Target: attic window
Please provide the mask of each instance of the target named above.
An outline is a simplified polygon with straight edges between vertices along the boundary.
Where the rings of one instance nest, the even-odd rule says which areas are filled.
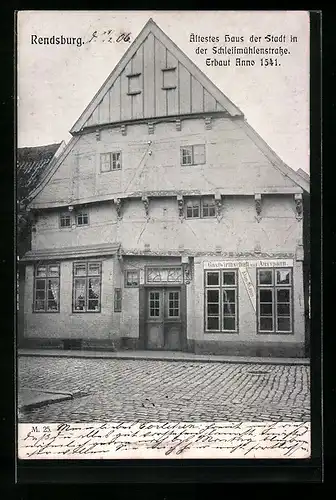
[[[176,70],[175,66],[170,68],[165,68],[162,70],[163,76],[163,83],[162,87],[164,90],[175,89],[176,87]]]
[[[140,79],[141,73],[135,73],[137,74],[133,74],[127,75],[128,79],[128,95],[136,95],[141,93],[141,81]]]

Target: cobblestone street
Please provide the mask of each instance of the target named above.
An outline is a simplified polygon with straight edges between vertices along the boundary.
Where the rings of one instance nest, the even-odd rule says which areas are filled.
[[[22,387],[30,387],[60,391],[81,391],[87,395],[66,401],[59,402],[27,411],[20,416],[20,422],[34,423],[45,422],[55,422],[158,421],[306,421],[310,419],[310,379],[309,366],[299,365],[245,364],[144,360],[95,359],[44,357],[23,357],[18,358],[18,380]]]

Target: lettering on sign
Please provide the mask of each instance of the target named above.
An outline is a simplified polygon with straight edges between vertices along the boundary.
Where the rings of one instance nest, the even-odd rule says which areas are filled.
[[[234,260],[212,261],[204,261],[204,269],[213,269],[217,268],[221,269],[228,268],[237,268],[244,267],[242,268],[271,267],[293,267],[293,259],[261,259],[257,260]]]
[[[239,271],[244,283],[246,289],[253,307],[254,311],[256,311],[256,293],[255,288],[251,280],[250,276],[246,267],[239,267]]]

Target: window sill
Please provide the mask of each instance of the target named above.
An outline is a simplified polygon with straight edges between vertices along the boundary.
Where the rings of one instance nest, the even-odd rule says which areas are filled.
[[[203,163],[196,164],[194,163],[187,164],[183,164],[181,163],[182,168],[183,167],[194,166],[199,166],[204,165],[207,163],[205,162]]]
[[[101,313],[101,310],[97,311],[72,311],[72,314],[92,314],[92,313],[94,314]]]
[[[227,335],[225,334],[233,335],[237,335],[240,333],[237,331],[229,331],[211,330],[206,330],[205,329],[204,334],[222,334]]]
[[[33,309],[32,313],[35,314],[50,314],[48,313],[55,314],[60,313],[59,309],[58,311],[34,311]]]
[[[164,87],[163,85],[162,90],[175,90],[176,88],[176,86],[168,86]]]
[[[128,97],[129,96],[132,96],[141,94],[141,93],[140,89],[139,91],[127,92]]]
[[[294,333],[293,331],[289,332],[277,332],[271,331],[267,332],[259,331],[258,330],[257,335],[272,335],[276,336],[287,335],[294,335]]]

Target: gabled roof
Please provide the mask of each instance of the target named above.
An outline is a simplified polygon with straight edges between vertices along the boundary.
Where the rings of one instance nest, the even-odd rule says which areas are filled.
[[[232,116],[243,116],[241,110],[230,101],[214,84],[183,52],[157,25],[151,18],[145,26],[121,59],[79,118],[70,131],[71,135],[77,133],[86,125],[93,113],[113,86],[118,77],[131,62],[133,57],[150,34],[168,51],[172,58],[182,65],[195,81],[195,85],[200,85],[207,94],[208,98],[213,100],[218,110],[225,111]],[[153,71],[155,70],[153,65]]]
[[[232,103],[211,81],[174,43],[156,24],[152,19],[150,19],[116,66],[70,131],[73,136],[56,160],[51,162],[45,172],[37,186],[30,195],[31,200],[38,195],[51,179],[81,138],[81,131],[86,127],[93,126],[92,116],[100,116],[99,107],[107,100],[107,109],[111,110],[111,98],[109,94],[114,85],[115,81],[119,79],[119,97],[121,93],[121,72],[125,83],[129,75],[129,68],[134,69],[131,62],[142,44],[147,43],[155,38],[160,46],[166,50],[166,59],[169,55],[172,61],[178,62],[190,76],[190,88],[193,80],[198,84],[198,90],[203,89],[203,102],[211,103],[213,111],[209,113],[215,115],[217,111],[225,111],[228,117],[237,118],[236,123],[254,143],[276,169],[306,192],[310,193],[310,185],[309,178],[285,164],[281,159],[246,121],[241,110]],[[147,54],[147,59],[144,63],[144,68],[148,63],[147,75],[155,72],[155,65],[151,58],[152,53]],[[146,54],[147,45],[142,49],[142,55]],[[122,102],[119,102],[119,108],[122,109]],[[113,118],[118,122],[116,113]],[[124,86],[122,91],[127,94]],[[162,68],[157,68],[160,73]],[[184,116],[180,111],[179,115]]]
[[[310,177],[308,173],[303,170],[303,169],[300,168],[296,171],[305,181],[310,182]]]
[[[49,166],[53,159],[57,157],[57,153],[61,150],[64,145],[64,141],[61,142],[42,146],[17,148],[17,168],[16,172],[17,184],[17,198],[19,202],[29,198],[32,191],[36,189],[44,175],[47,171]]]

